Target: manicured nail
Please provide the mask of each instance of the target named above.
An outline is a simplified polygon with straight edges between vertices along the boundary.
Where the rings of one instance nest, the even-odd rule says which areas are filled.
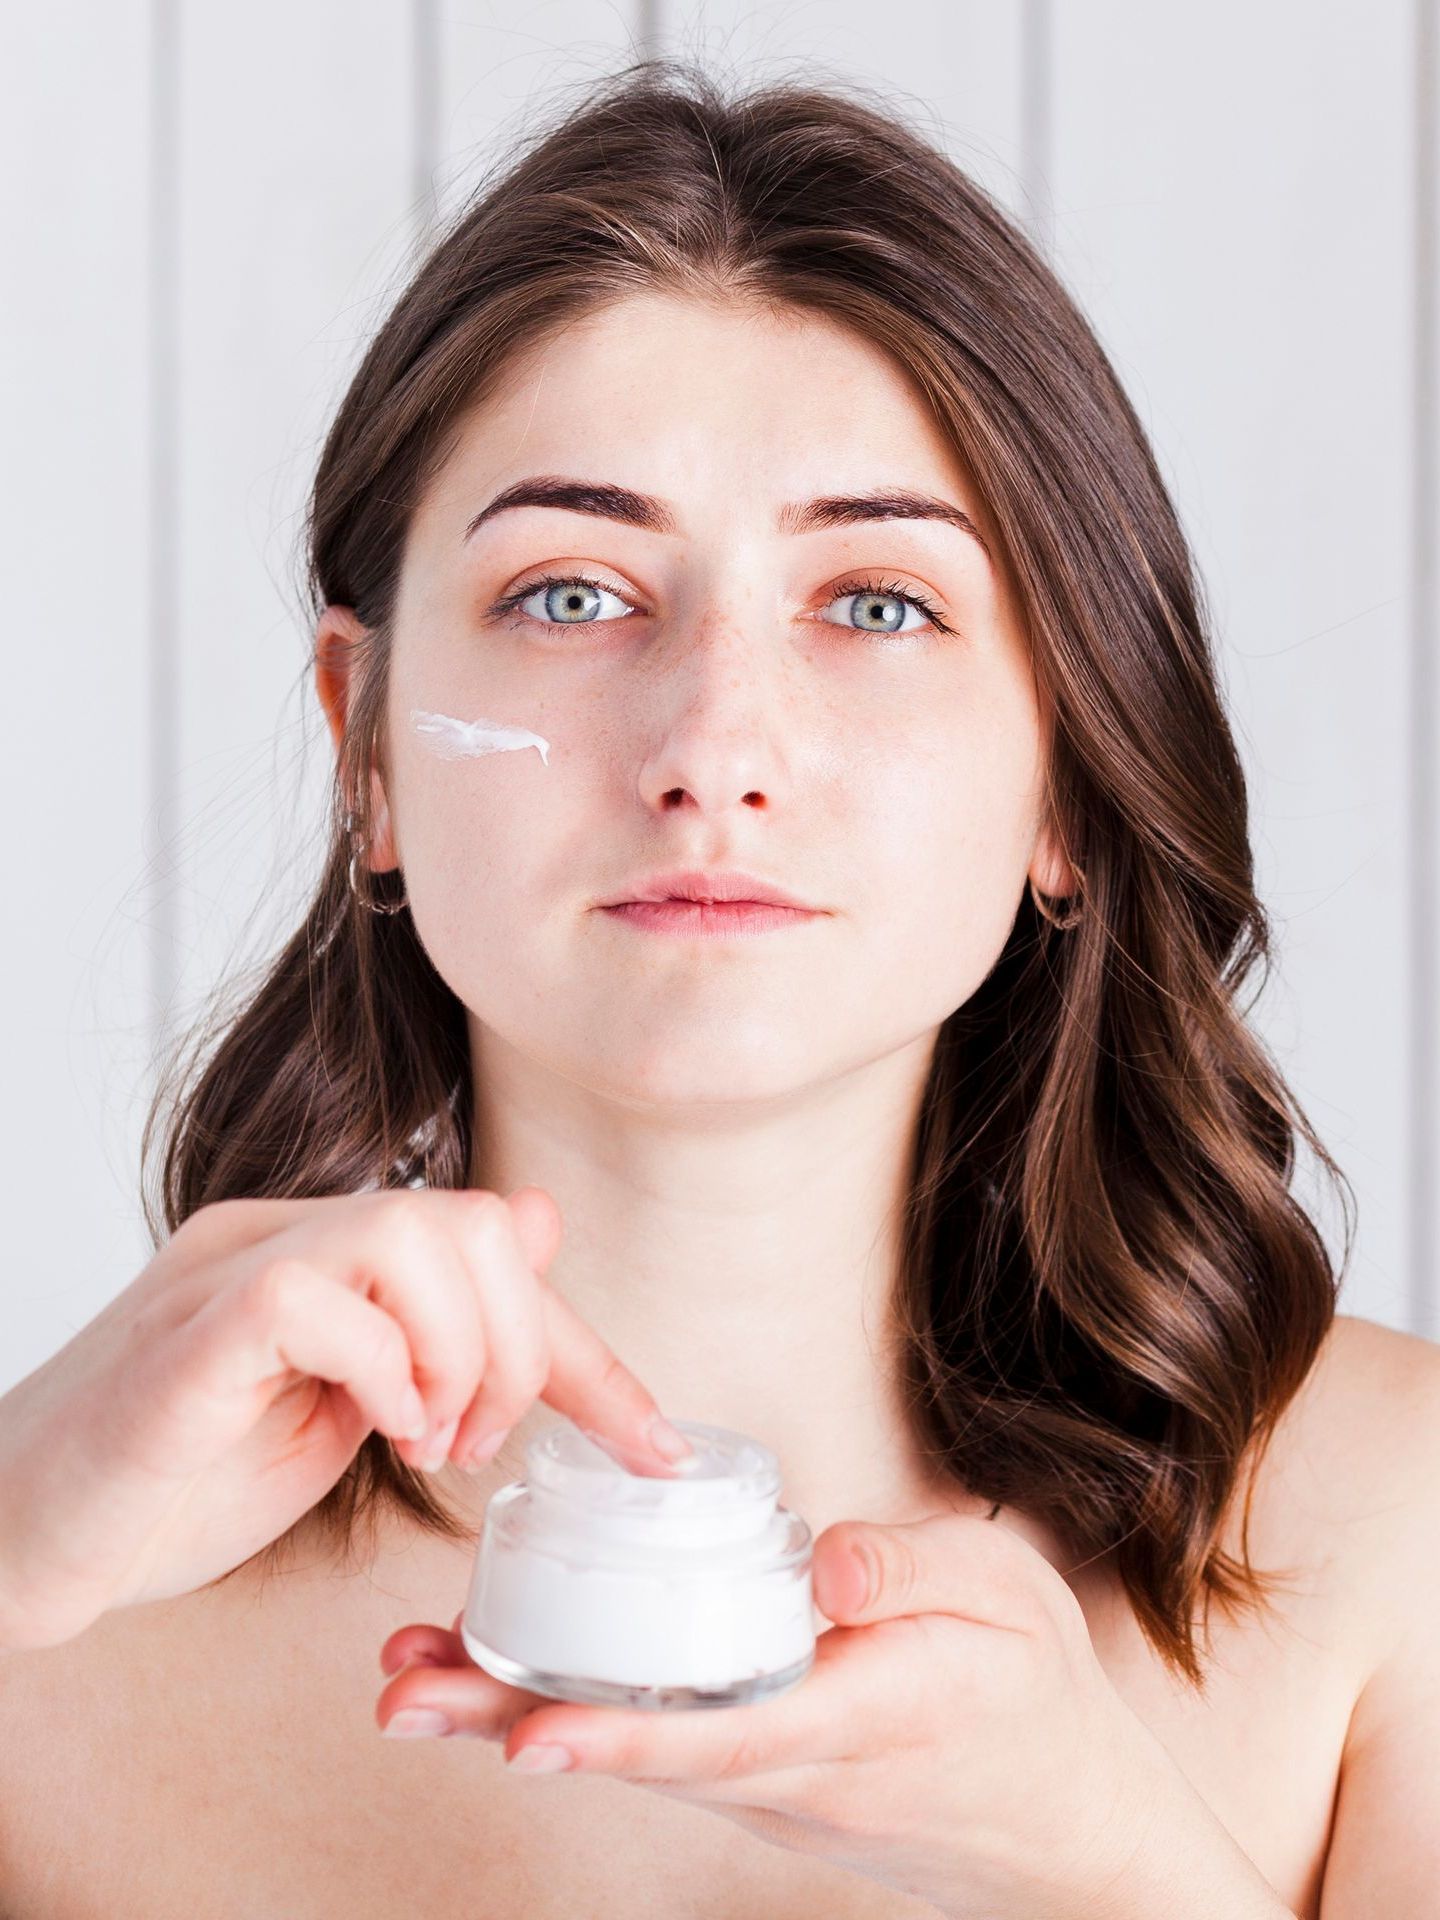
[[[465,1472],[476,1472],[480,1466],[493,1459],[512,1430],[508,1427],[478,1439],[463,1463]]]
[[[650,1424],[648,1436],[655,1451],[668,1462],[675,1464],[695,1457],[695,1450],[689,1441],[663,1417],[657,1416]]]
[[[561,1745],[551,1744],[530,1744],[519,1749],[507,1762],[508,1767],[518,1772],[535,1773],[554,1772],[574,1768],[575,1757],[571,1750]]]
[[[383,1729],[384,1735],[392,1737],[431,1737],[449,1734],[452,1724],[447,1715],[436,1710],[425,1708],[413,1708],[399,1711],[392,1716]]]

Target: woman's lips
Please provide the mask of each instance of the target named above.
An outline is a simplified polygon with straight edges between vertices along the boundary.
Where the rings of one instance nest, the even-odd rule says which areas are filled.
[[[613,918],[624,920],[637,927],[655,932],[707,937],[749,934],[795,925],[820,917],[818,911],[750,901],[698,902],[673,899],[664,901],[622,902],[601,909]]]

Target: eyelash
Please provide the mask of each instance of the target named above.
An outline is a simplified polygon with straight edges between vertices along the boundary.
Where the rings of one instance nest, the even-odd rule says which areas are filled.
[[[840,582],[831,598],[871,594],[896,597],[917,608],[940,634],[951,635],[954,631],[946,625],[927,598],[894,582],[883,581],[873,577],[858,577]],[[514,610],[519,602],[553,585],[582,584],[622,599],[626,597],[602,581],[582,573],[542,574],[497,601],[491,609],[492,615],[499,616]],[[536,620],[535,624],[583,633],[596,626],[621,623],[619,621],[555,622]],[[905,638],[903,634],[886,635],[881,632],[878,637]],[[535,620],[534,616],[524,615],[525,619]],[[868,631],[852,627],[857,632]]]

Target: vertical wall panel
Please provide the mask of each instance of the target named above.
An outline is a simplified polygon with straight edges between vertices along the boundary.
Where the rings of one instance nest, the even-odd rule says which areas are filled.
[[[771,78],[844,84],[851,78],[882,99],[892,89],[895,120],[940,143],[1015,215],[1029,224],[1035,212],[1027,193],[1024,142],[1026,75],[1024,67],[1023,8],[1013,0],[998,5],[984,0],[898,0],[879,9],[865,0],[831,0],[822,8],[797,0],[758,8],[741,0],[658,0],[657,39],[663,51],[697,60],[739,85]]]
[[[142,858],[151,746],[147,672],[147,223],[151,50],[142,0],[99,8],[9,10],[0,75],[0,197],[5,298],[0,303],[0,526],[3,530],[5,696],[0,704],[0,788],[5,822],[3,986],[8,1040],[3,1129],[7,1234],[0,1302],[0,1392],[32,1369],[92,1316],[141,1263],[133,1180],[147,1060],[148,974]]]
[[[334,751],[304,666],[311,636],[297,614],[301,516],[320,441],[345,380],[406,269],[423,208],[416,203],[415,36],[411,9],[380,0],[309,0],[300,9],[268,0],[240,9],[179,0],[177,495],[172,543],[177,658],[174,840],[161,851],[172,869],[173,976],[162,1012],[167,1031],[188,1025],[210,985],[246,957],[262,957],[294,926],[318,869],[320,812]]]
[[[1414,0],[1415,46],[1410,110],[1414,129],[1415,195],[1413,294],[1415,403],[1410,427],[1415,497],[1410,521],[1411,561],[1409,712],[1410,834],[1407,893],[1411,925],[1412,973],[1409,1100],[1411,1217],[1410,1254],[1411,1326],[1430,1339],[1440,1339],[1440,4],[1435,0]]]
[[[1081,11],[1054,8],[1052,183],[1057,262],[1088,308],[1158,445],[1209,585],[1252,786],[1261,889],[1280,933],[1280,978],[1259,1015],[1319,1133],[1350,1175],[1359,1203],[1359,1237],[1343,1308],[1397,1325],[1407,1320],[1407,1053],[1413,1000],[1407,896],[1408,491],[1411,477],[1411,135],[1408,9],[1397,0],[1362,10],[1258,8],[1231,0],[1201,10],[1147,7],[1136,0],[1097,0]]]
[[[451,213],[481,185],[486,169],[525,135],[536,116],[549,120],[566,91],[615,71],[645,53],[643,9],[636,0],[616,0],[602,7],[585,0],[433,0],[436,11],[433,153],[434,201],[441,216]]]

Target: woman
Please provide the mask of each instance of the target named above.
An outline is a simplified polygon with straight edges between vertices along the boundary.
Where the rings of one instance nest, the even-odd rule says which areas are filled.
[[[146,1130],[167,1122],[154,1261],[103,1314],[0,1404],[4,1755],[0,1847],[8,1914],[856,1915],[1319,1915],[1416,1910],[1435,1869],[1433,1629],[1436,1355],[1427,1343],[1334,1314],[1338,1275],[1288,1183],[1300,1139],[1339,1177],[1244,1018],[1240,992],[1268,950],[1247,841],[1246,795],[1184,541],[1138,423],[1086,323],[1027,242],[965,175],[861,97],[781,85],[728,101],[706,76],[650,61],[558,117],[442,236],[366,354],[323,448],[309,522],[317,685],[337,745],[335,834],[313,908],[265,981]],[[485,1503],[557,1416],[585,1423],[643,1472],[670,1473],[660,1408],[754,1433],[779,1453],[786,1503],[813,1526],[817,1667],[785,1697],[718,1713],[650,1715],[557,1702],[503,1686],[469,1663],[454,1628]]]

